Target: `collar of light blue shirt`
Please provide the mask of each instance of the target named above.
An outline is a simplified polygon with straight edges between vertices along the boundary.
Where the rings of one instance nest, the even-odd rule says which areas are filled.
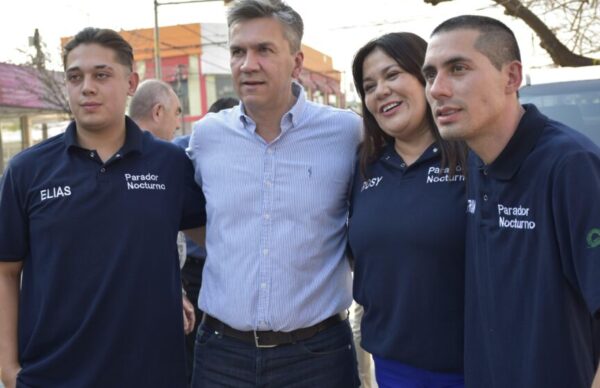
[[[293,81],[291,85],[292,93],[296,98],[296,101],[292,107],[283,116],[280,123],[282,133],[286,132],[286,131],[299,125],[302,117],[302,112],[304,109],[306,102],[305,92],[303,87],[297,81]],[[243,102],[239,104],[240,110],[239,118],[245,129],[254,132],[256,129],[256,124],[251,117],[246,114]]]

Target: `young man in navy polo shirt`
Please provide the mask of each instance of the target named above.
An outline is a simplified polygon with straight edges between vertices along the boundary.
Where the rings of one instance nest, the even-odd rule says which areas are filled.
[[[423,70],[427,83],[427,96],[440,131],[445,138],[465,140],[473,152],[469,158],[468,182],[465,326],[465,382],[467,387],[486,388],[589,388],[597,372],[600,343],[600,151],[591,141],[572,129],[543,115],[532,105],[520,106],[517,93],[523,77],[518,46],[512,30],[496,20],[479,16],[460,16],[448,20],[435,29],[428,47]]]
[[[64,61],[69,102],[75,119],[63,134],[36,145],[14,157],[4,175],[0,188],[0,366],[6,387],[185,387],[184,344],[180,280],[176,244],[177,230],[199,226],[204,221],[204,199],[199,188],[194,184],[192,167],[184,152],[175,145],[157,140],[150,133],[144,133],[125,114],[126,98],[135,92],[139,76],[132,70],[133,58],[131,46],[114,31],[88,28],[79,33],[64,48]]]

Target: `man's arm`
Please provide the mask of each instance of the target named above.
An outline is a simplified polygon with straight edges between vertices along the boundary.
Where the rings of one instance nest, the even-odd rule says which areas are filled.
[[[200,227],[191,229],[183,230],[184,234],[193,241],[193,242],[202,247],[206,246],[205,245],[206,228],[204,226]]]
[[[183,310],[184,332],[186,335],[192,332],[196,320],[194,307],[185,294],[182,296]]]
[[[599,365],[591,388],[600,388],[600,363]]]
[[[18,351],[17,332],[20,284],[20,276],[23,263],[20,261],[16,262],[0,262],[0,369],[2,373],[1,380],[7,388],[14,388],[16,385],[16,377],[21,368],[18,359]]]
[[[194,307],[187,297],[184,294],[183,299],[183,311],[184,327],[184,331],[186,335],[190,333],[193,329],[195,324],[195,318],[196,320]],[[183,231],[187,238],[189,238],[195,243],[200,246],[204,246],[205,242],[205,236],[206,230],[204,226],[201,227],[184,230]]]

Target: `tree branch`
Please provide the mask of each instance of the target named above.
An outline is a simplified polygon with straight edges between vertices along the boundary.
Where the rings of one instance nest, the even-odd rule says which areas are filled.
[[[525,22],[540,38],[540,46],[546,50],[552,59],[554,63],[560,66],[586,66],[600,63],[600,60],[576,54],[567,48],[538,16],[533,13],[518,0],[494,0],[494,2],[503,7],[507,15],[519,18]]]
[[[554,63],[560,66],[577,66],[600,65],[600,59],[577,54],[572,51],[560,41],[555,33],[527,6],[518,0],[492,0],[498,5],[503,7],[506,14],[523,20],[536,34],[540,40],[540,46],[547,51]],[[453,1],[454,0],[423,0],[424,2],[435,6],[441,3]],[[578,17],[580,18],[583,11],[583,2],[575,12],[579,12]],[[595,11],[592,19],[596,20],[597,13]],[[586,38],[583,33],[581,37]],[[577,45],[577,36],[575,40]]]

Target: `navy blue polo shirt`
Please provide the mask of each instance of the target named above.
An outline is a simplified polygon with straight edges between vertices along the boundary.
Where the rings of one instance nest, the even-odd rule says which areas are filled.
[[[428,148],[416,162],[407,167],[392,145],[388,146],[378,160],[369,166],[366,180],[356,167],[349,224],[349,243],[355,260],[354,275],[354,299],[365,308],[361,326],[363,348],[381,358],[392,359],[418,368],[439,372],[462,372],[463,360],[464,241],[465,225],[465,182],[463,174],[450,175],[448,170],[440,168],[441,154],[436,143]]]
[[[206,251],[205,247],[200,246],[195,243],[191,239],[186,237],[186,255],[192,257],[196,259],[206,259]],[[178,146],[183,149],[187,149],[189,145],[189,142],[191,135],[185,135],[174,138],[172,142]]]
[[[467,387],[506,388],[541,388],[554,387],[589,388],[598,364],[600,345],[598,312],[600,308],[600,150],[588,139],[579,133],[543,115],[532,105],[524,105],[526,111],[509,143],[494,162],[487,166],[472,153],[469,161],[466,272],[465,337],[465,378]]]
[[[127,117],[125,145],[104,164],[95,151],[77,146],[75,124],[71,123],[64,134],[56,136],[26,150],[13,158],[2,180],[0,190],[0,261],[24,261],[18,327],[19,360],[23,368],[18,377],[17,387],[185,387],[184,341],[179,267],[176,243],[177,231],[205,223],[204,198],[200,189],[194,182],[192,165],[183,151],[175,145],[155,139],[150,133],[143,132]]]

